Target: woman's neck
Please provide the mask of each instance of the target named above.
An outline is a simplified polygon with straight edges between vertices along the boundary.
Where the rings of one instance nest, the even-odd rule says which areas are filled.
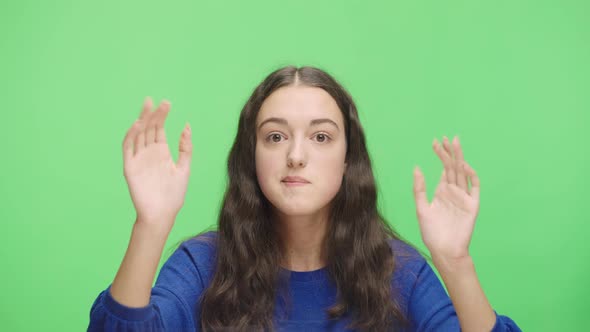
[[[318,213],[311,216],[288,216],[282,215],[277,218],[277,229],[281,242],[280,242],[283,258],[282,267],[294,271],[312,271],[324,267],[326,263],[323,250],[323,245],[328,223],[328,218],[326,213]]]

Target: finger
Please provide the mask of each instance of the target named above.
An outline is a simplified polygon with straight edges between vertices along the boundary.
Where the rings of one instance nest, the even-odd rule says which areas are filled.
[[[186,169],[190,170],[190,166],[192,158],[193,145],[191,140],[192,132],[189,124],[187,123],[181,135],[181,138],[179,142],[179,156],[177,164],[178,168]]]
[[[447,154],[449,157],[451,163],[449,173],[453,173],[450,175],[454,178],[454,182],[451,183],[457,185],[456,181],[457,181],[456,165],[453,154],[451,145],[448,138],[449,137],[443,136],[443,146],[444,150]]]
[[[143,104],[142,111],[140,114],[139,120],[145,120],[148,114],[150,113],[153,106],[153,102],[150,96],[146,97]]]
[[[468,179],[463,167],[464,159],[463,152],[459,140],[456,135],[453,140],[452,148],[455,159],[456,170],[457,176],[457,183],[458,187],[462,189],[466,192],[468,192],[468,182],[467,184]]]
[[[419,167],[417,165],[414,169],[414,183],[413,190],[416,204],[417,212],[424,211],[428,206],[428,201],[426,191],[426,186],[424,177]]]
[[[156,124],[158,120],[159,115],[168,105],[168,101],[162,101],[156,110],[149,115],[149,119],[147,120],[145,138],[145,145],[147,146],[156,142]]]
[[[137,135],[140,125],[139,120],[136,120],[127,132],[124,139],[123,144],[123,154],[124,162],[126,163],[133,157],[134,153],[134,140]]]
[[[450,184],[456,184],[456,177],[455,173],[453,169],[453,164],[451,156],[445,151],[436,138],[435,138],[433,142],[433,148],[435,152],[439,157],[443,163],[443,167],[445,168],[447,182]]]
[[[454,157],[452,153],[452,151],[449,140],[448,139],[446,136],[443,136],[443,147],[446,153],[452,158]]]
[[[439,184],[435,190],[435,196],[439,196],[442,195],[445,189],[448,185],[448,181],[446,176],[446,172],[444,168],[443,169],[440,179]]]
[[[471,183],[471,189],[469,192],[470,195],[476,199],[479,200],[480,196],[480,181],[478,176],[474,169],[468,164],[465,162],[464,164],[463,162],[464,168],[466,173],[470,179]]]
[[[137,123],[136,133],[134,139],[133,138],[134,144],[134,154],[136,154],[142,150],[145,146],[145,132],[146,122],[152,109],[153,105],[152,101],[150,97],[146,97],[140,117]]]
[[[136,154],[142,151],[145,147],[145,131],[146,125],[145,120],[142,120],[138,122],[137,135],[136,134],[134,149]]]
[[[164,126],[165,122],[165,121],[169,113],[171,108],[171,105],[168,101],[167,106],[168,107],[163,108],[161,112],[159,112],[155,121],[155,127],[156,132],[155,141],[158,143],[167,143]]]
[[[441,173],[440,177],[440,181],[438,181],[438,185],[437,185],[435,190],[434,191],[435,194],[440,194],[442,189],[446,186],[447,182],[447,173],[443,167],[442,175]]]
[[[444,183],[448,182],[446,175],[446,173],[445,169],[443,169],[440,180],[440,182],[446,182]]]

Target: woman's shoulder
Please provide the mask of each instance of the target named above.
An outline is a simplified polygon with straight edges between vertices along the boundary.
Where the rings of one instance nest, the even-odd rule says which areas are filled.
[[[182,260],[184,264],[190,264],[195,266],[199,271],[205,275],[209,275],[214,268],[215,261],[217,250],[217,231],[207,231],[194,236],[181,242],[173,256],[177,256]]]
[[[407,291],[417,282],[418,278],[425,268],[428,268],[428,263],[423,253],[412,244],[407,241],[399,239],[390,239],[389,242],[394,258],[395,266],[393,278],[393,281],[398,287]]]
[[[391,249],[393,254],[396,261],[407,262],[422,262],[425,260],[423,254],[419,251],[415,245],[406,240],[394,238],[388,240]]]
[[[192,246],[207,245],[213,248],[215,247],[217,240],[217,233],[219,233],[215,230],[210,231],[202,232],[183,241],[182,244],[190,247]]]
[[[209,257],[215,255],[217,247],[217,231],[206,231],[208,232],[203,232],[190,238],[185,240],[180,244],[179,249],[185,250],[189,252],[195,256],[202,256]]]

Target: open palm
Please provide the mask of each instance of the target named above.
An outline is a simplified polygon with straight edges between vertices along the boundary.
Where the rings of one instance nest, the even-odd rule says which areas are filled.
[[[164,124],[170,109],[170,102],[163,101],[155,111],[151,111],[153,105],[150,97],[146,98],[140,117],[127,132],[123,143],[124,161],[124,173],[138,218],[142,222],[155,223],[167,230],[171,229],[174,219],[184,203],[189,178],[192,153],[191,132],[188,123],[183,131],[179,143],[179,157],[177,163],[172,159],[164,130]]]
[[[418,219],[423,241],[433,256],[443,257],[453,259],[469,256],[469,246],[479,208],[479,199],[480,189],[479,180],[474,170],[465,162],[459,141],[456,136],[451,145],[445,136],[442,147],[435,138],[432,148],[442,161],[444,168],[440,181],[436,189],[432,202],[428,202],[424,177],[418,166],[414,171],[414,193]],[[469,179],[471,183],[471,189],[468,185]]]

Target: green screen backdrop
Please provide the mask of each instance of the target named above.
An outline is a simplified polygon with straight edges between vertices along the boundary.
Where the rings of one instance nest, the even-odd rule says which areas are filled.
[[[379,207],[386,218],[403,236],[423,250],[412,193],[412,172],[415,164],[423,168],[430,198],[443,168],[430,146],[435,137],[459,135],[467,159],[479,174],[482,184],[481,207],[471,247],[480,281],[495,311],[510,316],[525,331],[582,331],[590,325],[588,309],[590,270],[589,216],[587,208],[590,164],[588,143],[590,100],[590,2],[569,0],[475,1],[76,1],[6,1],[0,4],[0,89],[2,114],[0,179],[1,267],[0,325],[3,331],[83,331],[88,325],[90,308],[97,295],[111,283],[126,250],[135,213],[123,175],[122,142],[126,131],[138,115],[145,95],[173,102],[165,128],[175,161],[180,132],[186,121],[193,127],[194,158],[186,201],[168,241],[160,266],[175,249],[174,244],[215,224],[226,181],[226,159],[235,134],[239,112],[255,86],[271,71],[287,64],[316,66],[328,71],[348,89],[356,101],[367,138],[379,190]]]

